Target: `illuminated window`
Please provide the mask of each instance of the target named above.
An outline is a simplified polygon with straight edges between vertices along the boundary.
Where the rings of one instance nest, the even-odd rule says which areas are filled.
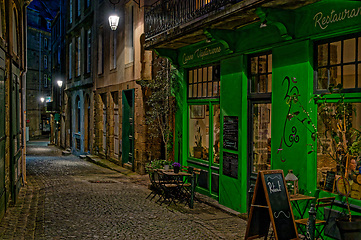
[[[336,40],[328,40],[315,43],[315,54],[317,54],[315,61],[315,67],[316,77],[315,82],[317,91],[326,91],[331,84],[335,86],[341,84],[346,91],[353,89],[360,88],[361,78],[361,36],[353,37]]]

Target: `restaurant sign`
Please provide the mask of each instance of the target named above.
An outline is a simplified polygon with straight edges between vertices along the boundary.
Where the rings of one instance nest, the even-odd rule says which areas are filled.
[[[225,53],[226,53],[224,45],[223,46],[220,42],[215,44],[210,45],[203,47],[197,48],[193,48],[189,51],[183,52],[185,53],[180,54],[180,62],[184,65],[198,62],[199,61],[211,59],[219,56]]]
[[[361,2],[357,1],[338,1],[324,1],[302,8],[301,12],[297,15],[298,19],[298,24],[299,28],[297,32],[299,36],[303,36],[320,33],[327,31],[329,31],[346,28],[352,26],[357,26],[361,21]],[[308,22],[308,24],[304,23]]]

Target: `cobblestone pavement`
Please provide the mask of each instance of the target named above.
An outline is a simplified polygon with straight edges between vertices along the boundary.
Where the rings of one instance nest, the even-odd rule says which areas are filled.
[[[0,224],[0,239],[141,239],[240,239],[244,238],[246,222],[240,218],[203,203],[195,202],[195,209],[190,209],[182,204],[168,206],[156,204],[154,200],[145,199],[149,192],[146,183],[145,176],[135,176],[131,177],[96,165],[74,156],[62,156],[60,150],[41,142],[32,142],[28,145],[27,154],[27,183],[22,189],[17,203],[9,208],[4,218]]]

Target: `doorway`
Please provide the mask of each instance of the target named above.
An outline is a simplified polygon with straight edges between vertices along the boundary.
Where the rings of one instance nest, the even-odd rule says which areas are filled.
[[[122,160],[123,164],[128,164],[133,165],[134,161],[134,89],[129,89],[131,90],[124,90],[122,93],[122,107],[123,113],[122,111],[123,116],[122,127],[122,152],[123,156]]]

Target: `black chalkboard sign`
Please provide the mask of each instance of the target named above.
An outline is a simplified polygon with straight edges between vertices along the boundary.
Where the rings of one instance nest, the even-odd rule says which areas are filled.
[[[223,152],[223,175],[224,175],[238,179],[238,154],[229,153],[227,152]]]
[[[333,192],[334,190],[335,179],[336,173],[332,171],[328,171],[326,177],[324,188],[324,190],[328,191]]]
[[[238,117],[236,116],[224,116],[223,127],[223,148],[224,148],[237,151],[238,149]]]
[[[283,172],[282,170],[270,170],[266,171],[260,171],[257,178],[255,190],[252,201],[245,239],[250,239],[267,236],[270,224],[272,223],[275,238],[281,240],[298,239],[298,235],[293,213],[289,199],[288,192],[286,188]]]

